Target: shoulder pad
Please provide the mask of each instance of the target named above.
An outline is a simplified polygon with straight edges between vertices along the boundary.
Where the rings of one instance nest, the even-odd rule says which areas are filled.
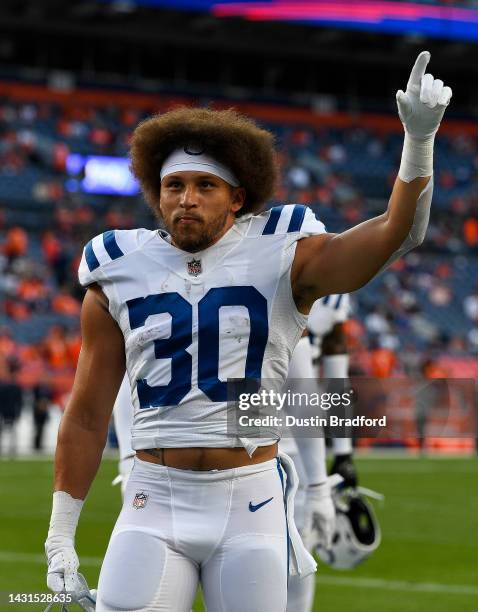
[[[319,301],[322,305],[322,306],[334,311],[336,322],[344,322],[349,317],[350,309],[350,297],[348,293],[346,294],[337,294],[326,296]]]
[[[312,210],[307,206],[300,204],[292,204],[276,206],[267,211],[252,218],[251,223],[251,228],[249,233],[258,236],[295,234],[297,239],[308,236],[320,234],[326,231],[323,223],[317,219]]]
[[[96,236],[88,242],[84,249],[78,272],[79,281],[81,285],[86,286],[99,281],[104,280],[103,268],[113,261],[137,249],[144,238],[144,233],[151,234],[148,230],[136,229],[134,230],[110,230],[102,234]]]

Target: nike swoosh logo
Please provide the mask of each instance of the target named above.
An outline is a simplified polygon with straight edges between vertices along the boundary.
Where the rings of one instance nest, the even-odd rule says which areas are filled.
[[[274,498],[272,497],[256,505],[253,505],[251,501],[249,503],[249,509],[251,512],[255,512],[268,503]]]

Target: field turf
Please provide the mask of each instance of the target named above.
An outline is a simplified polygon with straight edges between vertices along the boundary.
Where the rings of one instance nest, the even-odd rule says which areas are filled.
[[[322,612],[402,612],[443,611],[477,612],[478,605],[478,459],[368,458],[357,460],[362,484],[386,495],[384,505],[374,504],[383,529],[383,542],[377,552],[361,566],[353,571],[339,572],[321,566],[317,575],[318,586],[314,610]],[[1,460],[0,468],[0,611],[23,611],[43,610],[44,606],[7,603],[6,592],[46,592],[43,547],[50,513],[52,464],[50,460]],[[101,562],[115,518],[120,508],[120,491],[109,484],[116,474],[116,460],[105,459],[84,509],[77,535],[77,548],[84,573],[90,585],[96,585]],[[194,611],[203,610],[198,598]]]

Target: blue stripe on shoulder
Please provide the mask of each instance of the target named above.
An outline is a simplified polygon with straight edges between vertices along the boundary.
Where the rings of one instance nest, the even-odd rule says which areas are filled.
[[[343,294],[340,294],[337,301],[335,305],[335,309],[338,310],[343,296]]]
[[[103,242],[106,250],[108,254],[112,260],[116,259],[124,255],[124,254],[119,247],[117,243],[114,230],[111,230],[103,233]]]
[[[284,207],[283,205],[274,207],[270,211],[270,215],[262,233],[262,235],[269,235],[274,234],[278,224],[282,211]]]
[[[91,272],[100,266],[100,264],[94,252],[92,245],[92,240],[90,240],[85,248],[85,256],[86,262],[90,271]]]
[[[294,207],[288,227],[287,232],[293,232],[300,231],[305,215],[306,211],[306,206],[297,204]]]
[[[323,305],[327,305],[328,301],[329,301],[331,296],[329,295],[328,295],[323,298]]]

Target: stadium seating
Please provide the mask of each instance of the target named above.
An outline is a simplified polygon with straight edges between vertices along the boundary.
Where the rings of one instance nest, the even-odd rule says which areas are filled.
[[[0,243],[3,253],[0,265],[3,277],[0,287],[0,327],[7,327],[18,345],[35,345],[41,342],[53,326],[60,325],[68,329],[78,328],[78,318],[51,311],[60,283],[66,283],[71,294],[81,300],[81,291],[75,283],[75,270],[82,245],[94,235],[109,227],[154,226],[155,221],[140,197],[115,198],[72,190],[71,177],[65,168],[68,153],[127,156],[127,142],[135,124],[150,113],[145,110],[129,110],[111,105],[103,107],[85,104],[75,108],[59,103],[4,99],[0,101],[0,183],[2,190],[0,209]],[[478,352],[477,333],[472,334],[478,324],[465,315],[462,302],[475,288],[478,269],[478,228],[473,226],[478,210],[478,138],[444,135],[437,142],[434,209],[426,241],[422,248],[382,275],[354,296],[354,316],[366,322],[371,314],[387,319],[382,331],[366,325],[360,348],[383,344],[397,352],[405,348],[452,353]],[[397,169],[402,139],[397,131],[354,126],[344,127],[292,121],[278,122],[276,117],[262,123],[276,133],[281,154],[282,181],[277,194],[277,201],[303,202],[310,205],[331,231],[339,231],[383,210]],[[22,311],[11,306],[22,301],[18,294],[19,283],[33,270],[45,284],[47,297],[40,304],[25,303]],[[5,246],[9,230],[18,225],[27,230],[28,251],[21,255],[9,254]],[[59,242],[59,255],[48,261],[41,243],[47,230],[52,230]]]

